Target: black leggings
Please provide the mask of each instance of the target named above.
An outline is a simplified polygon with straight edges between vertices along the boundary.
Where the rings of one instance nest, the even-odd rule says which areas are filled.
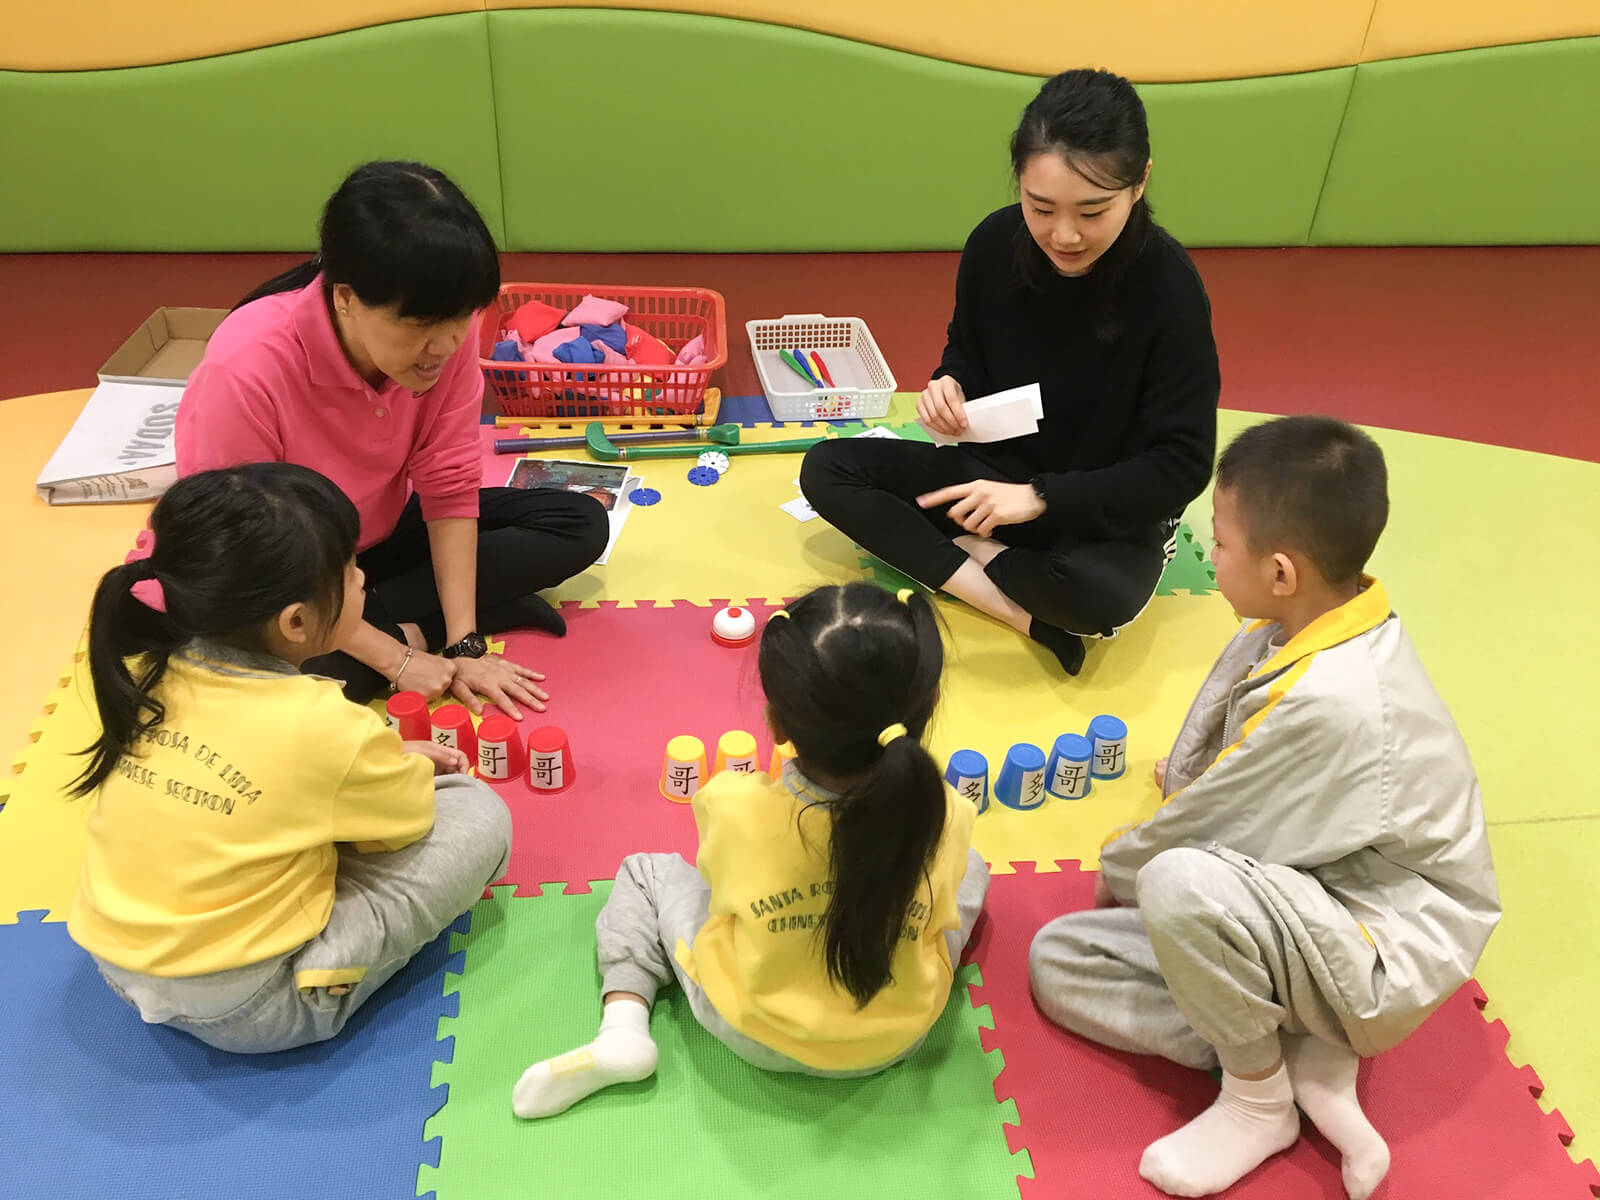
[[[820,515],[871,553],[930,588],[939,589],[969,558],[952,539],[966,532],[940,509],[922,510],[915,502],[916,496],[977,478],[1012,482],[959,446],[943,447],[907,440],[856,438],[822,442],[806,453],[800,477],[803,494]],[[1136,617],[1150,600],[1169,555],[1167,548],[1176,522],[1162,522],[1126,540],[1078,541],[1055,530],[1047,518],[994,530],[993,538],[1009,547],[990,562],[985,571],[1001,592],[1042,622],[1084,636],[1107,636]]]
[[[491,635],[515,627],[525,608],[515,603],[530,594],[555,585],[589,567],[604,551],[609,536],[606,510],[591,496],[568,492],[507,488],[487,488],[480,490],[476,593],[478,632]],[[418,624],[431,650],[442,649],[445,629],[434,576],[429,539],[418,498],[413,494],[389,537],[359,554],[356,561],[366,574],[366,621],[398,638],[401,623]],[[366,703],[389,685],[379,672],[341,652],[306,661],[302,670],[344,680],[346,696]]]

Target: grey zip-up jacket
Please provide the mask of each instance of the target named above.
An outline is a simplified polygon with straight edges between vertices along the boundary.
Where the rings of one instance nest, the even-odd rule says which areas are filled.
[[[1501,912],[1476,774],[1462,738],[1426,673],[1381,584],[1368,577],[1356,598],[1315,621],[1278,650],[1271,647],[1281,627],[1264,621],[1246,626],[1223,651],[1192,705],[1169,757],[1162,805],[1150,820],[1113,836],[1101,853],[1104,880],[1119,901],[1133,903],[1137,873],[1157,853],[1180,845],[1208,849],[1252,873],[1359,1052],[1371,1055],[1398,1043],[1470,976]]]

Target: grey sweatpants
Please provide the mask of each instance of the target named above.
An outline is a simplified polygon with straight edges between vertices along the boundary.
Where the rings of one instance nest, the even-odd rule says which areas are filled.
[[[359,853],[341,845],[331,914],[323,932],[299,948],[261,963],[198,976],[166,978],[129,971],[96,959],[106,982],[149,1023],[169,1025],[221,1050],[262,1054],[331,1039],[369,998],[421,949],[478,900],[487,885],[506,871],[511,843],[511,819],[504,803],[487,785],[467,776],[447,775],[435,780],[435,824],[430,832],[409,846],[389,853]],[[366,975],[345,994],[336,997],[323,987],[300,990],[294,981],[299,971],[345,969],[364,966]]]
[[[1137,905],[1069,913],[1044,926],[1033,939],[1029,960],[1032,989],[1041,1010],[1055,1023],[1101,1044],[1124,1051],[1156,1054],[1198,1069],[1222,1068],[1238,1076],[1269,1070],[1281,1056],[1279,1033],[1310,1035],[1337,1045],[1350,1045],[1338,1015],[1312,979],[1287,927],[1261,895],[1249,872],[1207,850],[1180,848],[1161,852],[1141,869],[1136,882]],[[1352,936],[1361,936],[1351,917]]]
[[[893,1063],[852,1071],[829,1071],[810,1067],[755,1041],[729,1025],[675,959],[674,950],[679,940],[690,946],[709,917],[710,886],[695,867],[676,854],[635,854],[623,860],[611,893],[596,922],[597,957],[602,978],[602,995],[618,991],[635,993],[652,1004],[659,989],[678,981],[699,1024],[747,1063],[765,1070],[837,1078],[873,1075]],[[981,912],[989,884],[989,871],[982,857],[969,849],[968,866],[955,898],[961,926],[944,934],[952,965],[958,962]],[[899,1062],[921,1046],[921,1039],[892,1062]]]

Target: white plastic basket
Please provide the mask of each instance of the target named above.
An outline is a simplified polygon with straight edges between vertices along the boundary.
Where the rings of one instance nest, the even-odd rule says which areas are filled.
[[[776,421],[800,421],[881,418],[887,414],[896,383],[864,320],[856,317],[828,317],[817,313],[746,322],[746,327],[762,387]],[[820,389],[812,387],[785,364],[777,352],[782,349],[820,351],[834,385]]]

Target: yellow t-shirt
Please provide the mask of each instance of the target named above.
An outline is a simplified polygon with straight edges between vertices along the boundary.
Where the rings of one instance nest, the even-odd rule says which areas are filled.
[[[212,662],[187,652],[175,656],[156,693],[167,709],[163,723],[129,749],[91,801],[80,883],[68,915],[68,934],[85,949],[119,967],[155,976],[184,977],[249,965],[292,950],[323,931],[332,908],[338,843],[354,843],[358,850],[397,850],[429,832],[434,820],[433,770],[427,759],[402,752],[401,740],[372,710],[349,702],[331,680]]]
[[[927,1033],[945,1007],[954,976],[944,932],[960,928],[955,896],[965,872],[976,810],[948,787],[945,829],[924,883],[912,904],[892,965],[893,981],[863,1006],[828,977],[818,928],[829,899],[828,852],[832,818],[798,775],[792,775],[800,795],[764,774],[722,773],[701,789],[692,802],[700,838],[697,867],[711,885],[710,916],[689,947],[680,942],[675,955],[727,1023],[751,1039],[809,1066],[830,1070],[868,1069],[894,1060]]]

